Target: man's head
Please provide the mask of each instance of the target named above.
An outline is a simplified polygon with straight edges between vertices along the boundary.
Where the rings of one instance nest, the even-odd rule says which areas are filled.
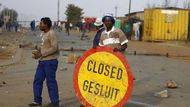
[[[52,24],[52,22],[50,18],[48,17],[43,17],[45,18],[41,18],[40,25],[40,30],[45,31],[49,30],[51,28]]]
[[[112,28],[114,25],[115,24],[115,20],[113,16],[105,16],[102,18],[102,22],[105,24],[106,28]]]

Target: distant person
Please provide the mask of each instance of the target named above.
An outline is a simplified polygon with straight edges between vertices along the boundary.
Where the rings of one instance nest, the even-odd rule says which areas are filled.
[[[37,66],[36,73],[34,79],[33,86],[34,102],[33,102],[30,104],[29,105],[30,107],[41,106],[42,102],[42,96],[43,83],[46,78],[46,82],[49,95],[51,102],[45,107],[59,107],[59,100],[58,87],[56,79],[56,74],[58,63],[58,59],[57,61],[58,55],[58,42],[54,31],[52,30],[51,29],[52,25],[52,21],[47,17],[45,17],[41,19],[40,26],[40,30],[43,31],[42,38],[42,44],[40,48],[36,47],[37,50],[33,51],[33,58],[35,59],[39,59],[38,68]]]
[[[70,24],[68,20],[65,24],[65,26],[66,32],[69,37],[70,34]]]
[[[143,39],[143,30],[144,22],[141,22],[139,30],[140,32],[140,36],[139,41],[142,41]]]
[[[133,25],[132,24],[130,21],[127,21],[124,27],[124,32],[127,37],[128,40],[131,40],[132,32]]]
[[[35,21],[34,19],[33,21],[31,21],[30,25],[32,33],[33,32],[35,32],[35,26],[36,28]]]
[[[2,32],[3,24],[4,24],[2,19],[0,17],[0,35]]]
[[[65,26],[63,21],[59,24],[62,24],[60,26],[60,30],[63,31],[64,27]]]
[[[135,33],[135,40],[139,40],[140,36],[140,28],[141,22],[137,22],[133,24],[133,29]]]
[[[57,29],[57,22],[55,21],[53,25],[53,29]]]
[[[86,35],[85,35],[87,28],[86,30],[86,25],[85,21],[82,21],[82,32],[81,39],[82,41],[85,36],[86,38]]]
[[[18,28],[19,26],[18,21],[15,20],[14,23],[14,28],[15,32],[18,32]]]
[[[82,24],[83,26],[82,22],[79,22],[78,27],[79,25],[79,32],[82,32]]]
[[[99,47],[100,37],[102,33],[105,29],[102,21],[102,18],[97,18],[94,24],[96,27],[98,31],[97,31],[93,41],[93,48],[96,48],[98,45]]]
[[[119,29],[114,27],[115,21],[114,17],[112,16],[104,16],[102,19],[103,24],[104,22],[105,27],[105,31],[103,31],[100,38],[100,42],[99,45],[102,46],[107,46],[113,48],[114,51],[118,51],[122,53],[124,53],[124,52],[127,47],[128,40],[126,36],[125,35],[122,30]]]
[[[73,26],[72,22],[71,24],[70,22],[69,25],[70,30],[72,30]]]
[[[61,29],[61,21],[58,21],[58,30],[60,33]]]
[[[6,24],[6,28],[7,32],[10,32],[11,30],[11,20],[9,20]]]

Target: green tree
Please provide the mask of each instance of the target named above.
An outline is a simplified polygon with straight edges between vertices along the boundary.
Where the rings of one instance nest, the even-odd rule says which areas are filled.
[[[12,9],[5,8],[1,11],[0,16],[2,18],[4,18],[4,16],[9,16],[12,23],[15,19],[16,21],[18,17],[18,14],[16,10]]]
[[[67,8],[65,12],[65,14],[67,18],[68,21],[75,25],[82,20],[83,17],[81,16],[84,14],[83,9],[79,7],[74,5],[75,4],[68,4]]]

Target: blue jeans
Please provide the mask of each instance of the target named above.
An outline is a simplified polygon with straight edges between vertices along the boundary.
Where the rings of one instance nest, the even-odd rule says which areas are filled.
[[[58,64],[58,63],[57,59],[53,59],[55,60],[39,61],[39,62],[36,72],[34,79],[33,86],[34,100],[36,103],[40,103],[41,105],[42,101],[42,96],[41,98],[43,86],[43,82],[46,78],[46,82],[47,86],[50,99],[52,104],[58,104],[59,102],[58,87],[56,79],[56,72]]]

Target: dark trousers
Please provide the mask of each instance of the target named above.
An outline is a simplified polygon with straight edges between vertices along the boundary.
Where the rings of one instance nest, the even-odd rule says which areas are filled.
[[[126,32],[125,35],[126,35],[128,40],[131,40],[131,37],[132,33],[130,32]]]
[[[58,63],[57,59],[53,59],[55,60],[39,61],[39,62],[36,72],[34,79],[33,85],[34,101],[37,103],[42,103],[42,96],[41,98],[43,86],[43,82],[46,78],[46,82],[47,86],[50,99],[52,104],[58,104],[59,102],[58,87],[56,79],[56,72],[58,64]]]

